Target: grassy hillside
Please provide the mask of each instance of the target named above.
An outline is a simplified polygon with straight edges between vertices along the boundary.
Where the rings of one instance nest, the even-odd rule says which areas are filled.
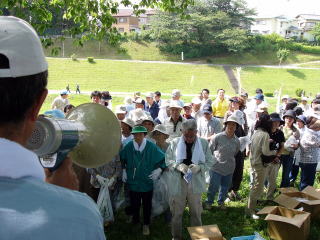
[[[320,72],[320,67],[319,70],[297,69],[282,69],[260,68],[244,68],[241,75],[242,87],[250,93],[254,92],[257,87],[261,88],[266,92],[272,93],[278,89],[282,86],[283,88],[283,94],[288,94],[292,96],[296,96],[294,91],[298,88],[304,89],[308,93],[312,93],[313,97],[319,90],[320,82],[319,76]]]
[[[64,57],[69,57],[73,54],[75,54],[80,58],[91,57],[109,59],[122,59],[143,60],[166,61],[181,61],[180,55],[174,55],[166,54],[160,51],[156,43],[140,41],[141,42],[130,41],[121,43],[120,47],[112,47],[103,42],[101,44],[99,49],[99,41],[89,41],[85,43],[83,47],[73,45],[72,39],[65,39],[64,44],[64,48],[65,52]],[[198,59],[185,59],[186,62],[200,61],[204,63],[208,62],[222,64],[265,64],[269,65],[278,64],[278,60],[275,52],[259,53],[253,53],[247,52],[247,53],[223,55],[209,57]],[[291,52],[289,58],[284,64],[290,64],[307,62],[320,60],[320,55],[295,52]],[[45,52],[47,56],[51,56],[51,48],[47,48]],[[62,41],[56,41],[56,47],[62,47]],[[64,55],[62,49],[57,57],[61,57]]]
[[[143,92],[160,90],[169,93],[173,89],[178,88],[184,93],[196,93],[203,88],[215,89],[224,88],[229,92],[233,92],[230,84],[222,68],[220,67],[189,65],[165,64],[125,62],[106,60],[98,60],[94,63],[89,63],[85,60],[73,61],[69,59],[48,59],[49,65],[49,89],[64,89],[68,83],[74,89],[76,83],[80,84],[81,90],[91,91],[96,89],[103,90],[127,92],[141,91]]]

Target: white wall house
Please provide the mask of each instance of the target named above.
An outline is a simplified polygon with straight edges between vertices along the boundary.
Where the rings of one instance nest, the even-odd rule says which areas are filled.
[[[252,26],[251,27],[251,32],[257,34],[269,34],[276,33],[286,38],[289,38],[295,36],[299,37],[300,35],[300,31],[298,27],[297,21],[294,19],[290,19],[284,16],[277,16],[275,17],[255,17],[255,21],[254,21]]]
[[[314,26],[318,23],[320,23],[320,15],[310,14],[301,14],[296,17],[297,24],[300,31],[301,31],[300,38],[310,41],[314,41],[314,37],[310,32]]]

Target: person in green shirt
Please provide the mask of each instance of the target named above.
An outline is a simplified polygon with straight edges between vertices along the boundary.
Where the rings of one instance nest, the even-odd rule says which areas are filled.
[[[147,235],[151,234],[149,229],[152,205],[153,185],[154,180],[158,179],[166,165],[165,164],[165,155],[155,144],[145,138],[147,134],[147,129],[142,126],[135,126],[132,131],[134,139],[128,143],[120,152],[120,159],[122,163],[123,171],[123,182],[127,183],[129,188],[130,204],[133,217],[132,221],[134,224],[139,223],[141,202],[142,202],[144,219],[143,224],[143,234]]]

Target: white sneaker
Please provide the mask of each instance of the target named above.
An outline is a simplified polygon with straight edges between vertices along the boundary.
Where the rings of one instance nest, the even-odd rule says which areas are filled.
[[[148,236],[146,235],[150,235],[150,232],[149,225],[143,225],[143,235]]]

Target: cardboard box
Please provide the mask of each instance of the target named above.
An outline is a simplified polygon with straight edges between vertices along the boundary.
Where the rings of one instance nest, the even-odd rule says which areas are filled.
[[[293,190],[291,189],[287,191],[283,191],[278,197],[274,199],[274,203],[275,202],[282,206],[289,208],[295,209],[300,208],[302,207],[304,212],[305,211],[311,213],[311,217],[314,218],[319,218],[320,216],[320,192],[317,192],[313,187],[309,186],[302,191],[300,193],[297,189]]]
[[[269,207],[265,207],[256,214],[263,215],[267,215],[265,219],[268,223],[268,232],[271,238],[278,240],[307,240],[310,230],[310,213],[305,212],[286,208],[278,206],[273,206]]]
[[[224,239],[217,225],[205,225],[203,226],[189,227],[187,228],[192,240],[224,240]]]

